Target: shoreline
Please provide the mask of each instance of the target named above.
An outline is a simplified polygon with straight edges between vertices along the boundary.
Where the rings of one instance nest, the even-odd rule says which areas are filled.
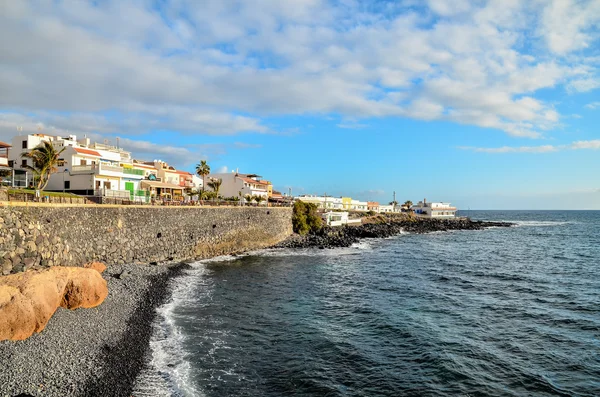
[[[493,227],[513,227],[515,223],[505,222],[475,221],[468,218],[452,219],[420,218],[413,218],[406,216],[394,216],[384,217],[380,216],[360,225],[349,225],[333,227],[326,226],[316,232],[302,236],[297,234],[293,234],[285,240],[274,246],[274,248],[288,248],[292,249],[305,248],[316,248],[320,249],[346,247],[359,242],[363,239],[374,238],[386,238],[404,233],[423,234],[444,231],[467,230],[482,230]]]
[[[5,363],[6,370],[0,372],[0,396],[21,394],[28,395],[60,396],[67,395],[96,396],[130,396],[137,378],[151,354],[150,343],[158,308],[168,302],[172,295],[172,282],[191,267],[185,262],[178,262],[165,265],[111,265],[102,275],[108,281],[109,295],[103,304],[96,308],[71,311],[60,308],[50,320],[45,330],[23,341],[16,342],[0,341],[0,362]],[[412,221],[396,219],[386,222],[336,228],[324,228],[317,234],[305,236],[294,235],[270,248],[326,248],[347,247],[365,238],[389,237],[407,231],[413,233],[424,233],[449,230],[479,230],[495,226],[508,227],[514,224],[465,220],[447,221]]]
[[[5,366],[0,372],[0,396],[30,395],[59,396],[130,396],[138,374],[145,364],[149,353],[153,324],[157,315],[156,308],[168,302],[171,296],[171,283],[190,266],[184,262],[161,266],[145,265],[113,265],[102,274],[109,286],[109,295],[101,305],[93,309],[57,310],[43,331],[23,341],[0,341],[0,360]]]

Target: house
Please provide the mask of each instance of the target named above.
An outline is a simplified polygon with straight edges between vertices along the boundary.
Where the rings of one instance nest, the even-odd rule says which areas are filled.
[[[335,209],[340,210],[343,208],[342,203],[342,198],[339,198],[327,196],[306,195],[302,195],[295,198],[296,199],[308,203],[312,203],[316,205],[320,209]]]
[[[433,202],[429,203],[426,199],[424,199],[411,207],[415,214],[419,216],[427,217],[432,218],[454,218],[456,214],[457,208],[452,206],[447,202]]]
[[[11,145],[0,141],[0,170],[4,170],[6,171],[11,170],[12,172],[12,168],[13,167],[9,166],[9,151],[11,147]]]
[[[127,196],[127,192],[134,192],[140,188],[140,182],[144,177],[142,172],[134,168],[131,153],[120,148],[106,144],[91,143],[89,138],[78,139],[74,134],[66,137],[54,136],[39,133],[22,136],[13,137],[13,148],[19,148],[10,152],[10,159],[13,163],[16,173],[24,175],[25,185],[33,181],[33,175],[27,170],[26,165],[32,166],[32,159],[23,158],[22,154],[29,152],[44,141],[50,142],[58,152],[62,150],[58,163],[57,171],[50,176],[46,190],[53,191],[66,191],[83,195],[103,195],[116,197]]]
[[[349,197],[341,197],[342,203],[342,208],[345,210],[350,210],[351,208],[352,203],[352,199]]]
[[[353,200],[350,200],[350,210],[357,211],[367,211],[368,205],[368,203],[363,201],[355,200],[351,199]]]
[[[236,172],[232,172],[230,173],[215,173],[207,176],[207,184],[210,179],[221,179],[222,183],[219,190],[219,194],[224,197],[241,197],[243,201],[245,201],[244,197],[247,195],[254,196],[260,196],[264,198],[264,203],[266,203],[268,199],[270,182],[262,179],[262,177],[256,174],[244,174]]]
[[[367,202],[367,207],[368,211],[380,212],[379,211],[379,203],[377,202]]]
[[[394,205],[379,205],[379,209],[378,212],[381,213],[390,213],[394,212]]]
[[[360,224],[362,223],[361,219],[349,219],[349,213],[344,211],[335,211],[337,212],[329,211],[331,212],[326,212],[322,214],[323,219],[328,226],[340,226],[350,224]]]

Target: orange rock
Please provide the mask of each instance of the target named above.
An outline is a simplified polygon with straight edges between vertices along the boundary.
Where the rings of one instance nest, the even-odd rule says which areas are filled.
[[[70,309],[95,307],[102,303],[108,294],[107,284],[98,271],[91,269],[68,267],[54,267],[39,271],[32,271],[0,277],[0,340],[24,340],[36,332],[42,331],[51,317],[59,306]]]
[[[100,273],[102,273],[106,270],[106,266],[102,263],[100,262],[94,261],[84,265],[85,268],[88,268],[96,270]]]

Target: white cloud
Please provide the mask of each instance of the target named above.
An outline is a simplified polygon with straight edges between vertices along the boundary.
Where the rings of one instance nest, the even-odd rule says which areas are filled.
[[[506,146],[497,148],[489,148],[467,147],[459,147],[459,149],[485,153],[545,153],[558,151],[558,149],[551,145],[546,145],[542,146],[532,146],[510,147]]]
[[[227,166],[222,166],[218,168],[213,171],[213,173],[227,173],[228,171],[228,170]]]
[[[600,87],[600,79],[596,78],[586,78],[582,79],[574,80],[569,83],[567,87],[570,92],[586,92],[591,91],[599,87]]]
[[[339,128],[346,129],[363,129],[369,126],[366,124],[355,123],[349,122],[345,122],[343,123],[339,123],[335,125]]]
[[[207,0],[200,3],[188,0],[160,2],[151,7],[143,2],[41,2],[33,1],[4,2],[0,7],[0,46],[2,54],[0,109],[14,113],[33,115],[31,120],[64,129],[131,134],[165,130],[188,134],[274,133],[262,120],[266,117],[293,114],[336,114],[357,119],[391,116],[433,120],[446,120],[500,130],[514,136],[535,138],[560,125],[560,114],[551,105],[535,97],[536,90],[565,86],[572,94],[598,88],[596,64],[588,55],[596,37],[594,29],[600,22],[599,1],[537,0],[531,4],[514,0],[499,2],[456,0],[428,0],[425,13],[407,3],[384,2],[368,6],[356,1],[333,2],[322,0],[259,0],[255,2]],[[579,50],[579,60],[569,56]]]
[[[594,110],[600,108],[600,102],[593,102],[586,105],[585,106],[586,108]]]
[[[539,29],[551,51],[560,55],[564,55],[574,51],[588,48],[591,45],[593,38],[592,34],[587,32],[589,28],[597,24],[600,17],[600,2],[593,0],[582,1],[566,0],[555,0],[545,1],[538,1],[533,7],[543,5],[542,21]]]
[[[464,146],[457,147],[458,149],[484,153],[547,153],[568,150],[600,150],[600,140],[588,140],[586,141],[576,141],[566,145],[557,145],[527,146],[513,147],[505,146],[497,148],[488,148]]]

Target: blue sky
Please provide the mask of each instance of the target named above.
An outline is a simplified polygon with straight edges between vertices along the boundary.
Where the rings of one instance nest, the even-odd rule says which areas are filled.
[[[399,200],[448,200],[465,209],[600,209],[600,72],[600,2],[580,0],[485,1],[481,0],[364,1],[344,0],[255,0],[75,1],[41,0],[37,1],[0,1],[0,140],[9,140],[21,125],[25,132],[86,135],[100,141],[107,140],[130,149],[138,159],[162,159],[190,172],[198,160],[207,159],[213,170],[236,169],[260,174],[272,181],[277,189],[298,194],[326,194],[389,202],[395,190]]]

